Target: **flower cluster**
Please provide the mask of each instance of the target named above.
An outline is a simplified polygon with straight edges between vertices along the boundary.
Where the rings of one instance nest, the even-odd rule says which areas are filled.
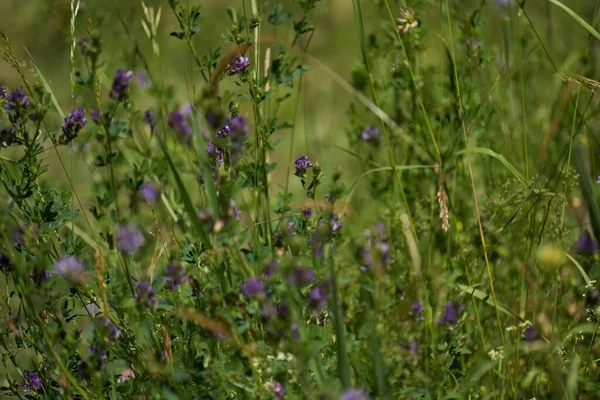
[[[82,107],[74,110],[64,119],[64,123],[61,127],[63,134],[59,140],[61,144],[67,144],[71,142],[77,135],[87,124],[87,120],[85,116],[85,111]]]
[[[109,96],[113,99],[117,101],[121,101],[125,99],[128,95],[129,87],[130,82],[133,77],[133,71],[126,71],[121,68],[116,71],[115,76]]]

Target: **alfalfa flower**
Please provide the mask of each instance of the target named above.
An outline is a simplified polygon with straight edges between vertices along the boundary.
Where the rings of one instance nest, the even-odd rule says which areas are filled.
[[[151,285],[148,281],[143,280],[136,283],[136,297],[139,306],[142,311],[153,311],[156,307],[156,295],[154,290]]]
[[[416,12],[411,8],[405,7],[400,10],[399,16],[396,20],[397,28],[400,34],[404,34],[408,33],[419,25],[419,21],[416,17]]]
[[[127,97],[128,93],[129,87],[130,82],[134,75],[132,71],[126,71],[121,68],[116,71],[115,76],[109,96],[113,99],[119,101],[123,100]]]
[[[54,264],[54,268],[56,273],[60,275],[68,281],[73,284],[77,283],[81,283],[83,275],[85,271],[81,263],[75,256],[71,255],[67,255],[57,260]]]
[[[117,230],[116,236],[118,241],[118,249],[127,254],[132,255],[143,245],[144,241],[144,237],[141,231],[137,226],[133,225],[120,225]]]
[[[138,196],[143,200],[149,203],[149,204],[153,204],[157,201],[160,196],[160,188],[154,183],[150,181],[143,183],[140,187],[138,191]]]
[[[378,128],[374,126],[368,126],[362,131],[361,135],[361,139],[366,142],[377,142],[379,139],[381,134],[379,128]]]
[[[298,156],[295,161],[294,165],[295,171],[295,175],[299,177],[304,177],[308,169],[313,167],[313,164],[307,156]]]
[[[249,298],[251,297],[255,297],[263,293],[265,288],[264,283],[257,277],[254,276],[247,279],[241,287],[241,291],[244,295],[244,296]]]
[[[229,66],[227,72],[228,75],[233,75],[246,72],[247,70],[250,66],[250,62],[248,57],[242,56],[237,56]]]
[[[43,383],[39,375],[35,372],[29,370],[25,370],[22,375],[22,380],[20,385],[25,393],[36,392],[41,391]]]
[[[87,124],[87,120],[85,116],[85,110],[82,108],[78,108],[70,112],[69,116],[65,117],[63,125],[61,127],[63,134],[60,139],[60,143],[66,144],[72,141],[77,135]]]
[[[144,112],[143,121],[144,122],[149,125],[151,132],[154,132],[155,129],[157,124],[157,120],[156,113],[149,109]]]
[[[185,269],[179,261],[173,259],[166,269],[166,274],[165,278],[166,282],[166,287],[170,290],[177,290],[178,287],[186,282],[187,282],[187,275]]]

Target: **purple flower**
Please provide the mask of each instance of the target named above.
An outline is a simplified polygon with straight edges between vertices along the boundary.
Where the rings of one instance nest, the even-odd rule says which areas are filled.
[[[33,271],[29,274],[29,276],[36,284],[41,285],[44,281],[48,280],[51,276],[50,272],[44,269],[40,269],[39,267],[34,267]]]
[[[145,111],[143,118],[143,122],[144,122],[150,126],[151,132],[154,132],[155,129],[157,124],[157,119],[156,114],[151,110],[149,109]]]
[[[265,276],[268,278],[272,277],[274,274],[278,272],[279,268],[279,262],[275,259],[273,259],[265,265]]]
[[[304,177],[308,169],[313,167],[313,163],[311,162],[307,156],[298,156],[295,161],[294,165],[296,172],[295,170],[295,175],[299,177]]]
[[[366,128],[362,131],[361,138],[364,141],[371,141],[375,142],[379,140],[380,136],[380,131],[377,127],[373,126],[370,126]]]
[[[451,326],[455,326],[458,320],[459,315],[461,312],[461,307],[454,302],[450,300],[446,305],[444,313],[443,312],[439,319],[439,325],[443,325],[447,324]]]
[[[169,290],[177,290],[178,287],[188,281],[185,269],[179,261],[173,260],[167,267],[165,281],[166,279],[166,285]]]
[[[255,297],[260,294],[264,293],[264,285],[262,281],[257,277],[254,276],[247,279],[241,287],[241,291],[245,297]]]
[[[359,389],[351,388],[352,389],[347,389],[343,391],[341,398],[340,396],[340,400],[369,400],[369,397],[367,396],[363,390]]]
[[[221,150],[212,142],[208,142],[207,147],[206,145],[206,150],[213,164],[218,168],[222,164],[224,157],[223,159],[223,154]]]
[[[240,115],[238,115],[230,119],[229,126],[231,130],[231,131],[239,134],[244,135],[248,134],[249,130],[248,122],[247,122],[246,118]]]
[[[367,245],[363,245],[360,249],[360,255],[362,259],[362,265],[360,268],[362,272],[366,272],[370,270],[371,269],[372,259],[369,248]]]
[[[250,62],[248,57],[240,56],[239,56],[235,58],[235,59],[229,66],[228,73],[229,75],[233,75],[238,73],[242,73],[246,71],[250,66]]]
[[[99,125],[101,124],[101,120],[100,113],[98,109],[94,108],[95,109],[92,109],[90,113],[91,115],[92,120],[95,124]]]
[[[325,308],[329,297],[329,294],[326,289],[324,285],[319,285],[314,287],[310,290],[308,298],[309,300],[309,306],[314,310]]]
[[[109,340],[110,341],[114,342],[118,341],[122,334],[121,330],[113,323],[109,317],[99,316],[96,320],[96,326],[97,330],[101,335],[106,334]]]
[[[57,273],[70,282],[73,283],[77,282],[81,280],[81,276],[84,272],[84,269],[81,263],[75,256],[71,255],[67,255],[55,261],[54,266],[55,272]]]
[[[424,312],[424,308],[421,302],[419,301],[415,301],[412,306],[411,310],[412,314],[418,315],[421,320],[423,318],[421,314]]]
[[[148,181],[143,183],[140,187],[138,192],[138,196],[145,201],[151,204],[156,203],[160,195],[160,189],[157,185],[152,182]]]
[[[587,231],[583,231],[580,236],[578,241],[574,247],[576,252],[582,254],[591,255],[598,251],[599,245],[593,239],[591,234]]]
[[[117,70],[109,96],[113,99],[119,101],[123,100],[127,96],[129,88],[129,84],[133,76],[133,71],[126,71],[121,68]]]
[[[277,307],[271,304],[268,304],[262,307],[260,312],[261,316],[264,320],[268,320],[277,316],[278,312]]]
[[[25,393],[35,392],[39,391],[42,387],[42,379],[38,375],[38,374],[34,372],[29,370],[25,370],[22,375],[22,381],[20,385]]]
[[[137,84],[141,89],[145,89],[149,87],[150,85],[150,80],[148,74],[143,70],[137,70],[135,74],[135,79]]]
[[[92,45],[92,41],[90,38],[86,37],[82,37],[78,39],[77,40],[77,44],[81,49],[81,54],[85,54]]]
[[[98,344],[93,344],[87,348],[87,352],[90,362],[91,363],[98,366],[98,367],[103,369],[106,365],[105,364],[108,359],[108,352]]]
[[[142,233],[140,229],[133,225],[119,225],[116,235],[118,241],[118,245],[119,249],[129,255],[133,255],[144,243],[144,238]]]
[[[312,210],[311,208],[307,208],[303,210],[303,214],[304,218],[308,219],[312,217]]]
[[[169,126],[174,129],[179,138],[186,144],[190,143],[192,135],[192,129],[189,123],[188,118],[185,114],[178,110],[174,110],[168,117],[167,121]]]
[[[273,392],[277,398],[282,398],[284,397],[286,392],[284,386],[278,381],[274,381],[272,385],[273,389]]]
[[[148,281],[143,280],[136,283],[136,297],[139,306],[142,311],[153,311],[156,306],[156,298],[155,293],[152,287]]]
[[[523,333],[523,339],[527,342],[531,342],[535,341],[539,339],[539,334],[536,327],[533,325],[528,325],[525,329]]]
[[[7,90],[4,87],[0,86],[0,100],[6,100],[8,96]]]
[[[293,270],[288,276],[288,282],[292,285],[298,287],[303,287],[315,281],[316,277],[315,273],[312,269],[305,267],[300,266],[296,266]]]
[[[229,125],[224,125],[224,126],[220,128],[217,132],[217,136],[221,138],[225,138],[229,136],[229,134],[231,131],[231,129]]]
[[[13,89],[11,93],[6,102],[5,107],[6,110],[13,110],[18,113],[28,108],[30,103],[28,97],[23,90],[19,89]]]
[[[341,229],[343,225],[339,219],[339,216],[335,215],[334,214],[331,218],[331,228],[333,233],[337,232]]]
[[[87,124],[87,120],[85,116],[85,111],[83,108],[79,108],[72,111],[69,116],[65,117],[64,123],[61,127],[63,134],[62,143],[68,143],[76,137],[80,130],[84,128]]]

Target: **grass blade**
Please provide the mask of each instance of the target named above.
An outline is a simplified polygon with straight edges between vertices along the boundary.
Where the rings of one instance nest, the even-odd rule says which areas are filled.
[[[498,301],[494,302],[490,295],[482,291],[471,286],[466,285],[462,284],[457,284],[457,287],[463,292],[485,302],[498,310],[508,316],[516,318],[522,321],[522,318],[508,309],[508,307],[502,303]]]
[[[27,53],[30,58],[38,76],[43,84],[45,89],[50,95],[53,103],[62,120],[65,116],[65,115],[58,101],[50,87],[49,83],[47,81],[38,66],[33,57],[28,50],[24,47],[25,52]]]
[[[578,23],[586,30],[595,38],[600,41],[600,34],[589,24],[582,18],[571,9],[561,2],[557,0],[546,0],[562,9]]]
[[[505,157],[500,154],[495,152],[489,148],[477,147],[471,147],[461,150],[456,153],[457,155],[468,154],[478,154],[487,155],[496,159],[502,163],[518,180],[525,184],[526,180],[518,171]]]
[[[573,263],[578,270],[582,276],[586,284],[586,285],[590,284],[591,280],[579,262],[570,255],[567,253],[565,253],[566,257]]]

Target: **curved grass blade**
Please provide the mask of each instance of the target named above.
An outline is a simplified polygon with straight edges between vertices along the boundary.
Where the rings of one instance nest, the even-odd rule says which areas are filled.
[[[491,296],[484,292],[471,286],[466,285],[462,284],[457,284],[457,287],[463,292],[467,294],[477,298],[485,302],[489,305],[496,308],[499,311],[503,313],[508,316],[523,320],[520,316],[513,312],[509,310],[507,306],[497,300],[494,304],[494,301]]]
[[[600,34],[595,29],[576,13],[571,9],[561,2],[557,0],[546,0],[549,2],[557,6],[565,11],[569,15],[586,30],[595,38],[600,41]]]
[[[46,92],[50,94],[53,103],[62,120],[66,117],[62,109],[49,84],[42,73],[30,52],[24,47],[25,52],[27,53],[30,58],[35,69],[37,74],[45,88]]]
[[[523,183],[526,184],[526,180],[518,171],[505,157],[500,154],[495,152],[489,148],[477,147],[472,147],[465,149],[461,150],[456,153],[457,155],[474,153],[472,154],[480,154],[487,155],[496,159],[502,163],[515,177]]]
[[[582,276],[587,286],[591,281],[589,277],[579,262],[570,255],[567,253],[565,253],[566,257],[573,263],[578,270]]]

